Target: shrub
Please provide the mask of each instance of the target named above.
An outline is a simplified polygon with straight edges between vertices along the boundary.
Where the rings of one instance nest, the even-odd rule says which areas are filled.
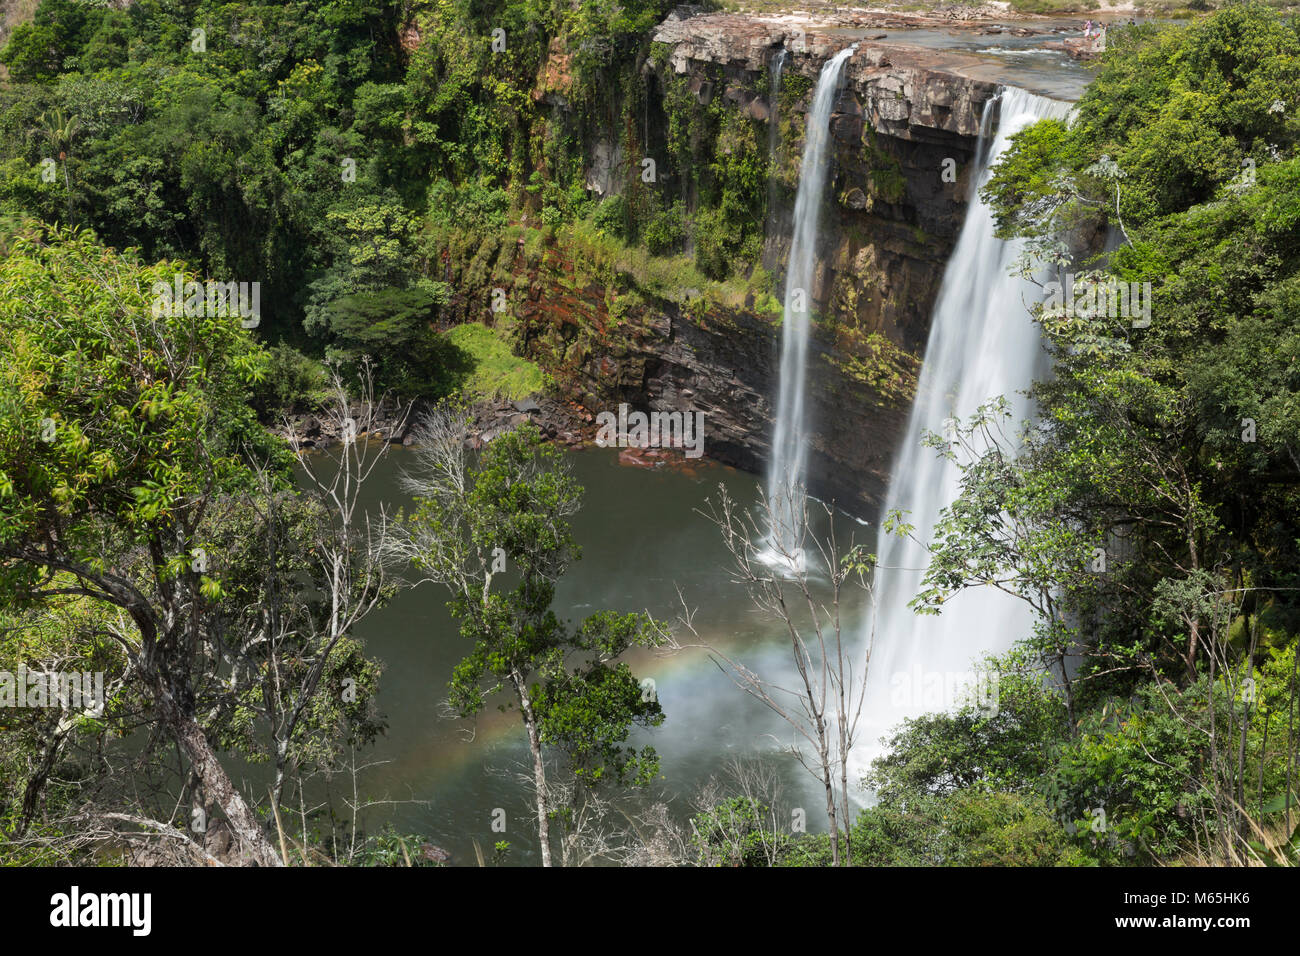
[[[1052,816],[1046,803],[1038,795],[960,790],[945,797],[928,800],[906,810],[877,806],[861,813],[853,829],[855,864],[875,866],[1033,866],[1082,865],[1090,862],[1083,852],[1073,846],[1064,827]]]
[[[671,254],[681,250],[685,237],[685,209],[682,201],[678,201],[654,215],[645,227],[643,234],[643,241],[648,250],[655,255]]]
[[[458,187],[447,180],[439,178],[430,185],[427,194],[428,215],[430,223],[441,226],[481,231],[488,231],[504,228],[509,220],[510,200],[507,191],[481,183],[466,183]]]
[[[367,355],[374,363],[376,386],[408,398],[423,397],[435,399],[449,395],[471,370],[470,358],[432,327],[439,298],[427,288],[385,290],[373,293],[359,293],[336,300],[327,310],[328,323],[335,340],[330,355],[349,365],[355,365]]]
[[[750,798],[735,797],[723,801],[694,817],[691,822],[691,845],[697,856],[697,864],[703,866],[767,866],[789,848],[791,836],[769,829],[770,809]]]
[[[700,271],[710,278],[717,280],[724,279],[730,272],[731,227],[721,209],[698,210],[694,218],[695,259]]]
[[[627,201],[621,196],[612,196],[600,203],[596,210],[594,217],[594,223],[597,228],[625,241],[629,240],[631,236],[631,221],[630,212]]]
[[[274,419],[294,411],[308,411],[319,407],[325,399],[328,382],[323,364],[286,344],[277,344],[268,349],[269,359],[266,374],[253,392],[252,404],[262,418]]]
[[[875,761],[864,782],[878,793],[883,805],[901,807],[912,805],[929,797],[944,796],[965,788],[1018,792],[1036,789],[1054,761],[1057,750],[1070,734],[1062,699],[1043,685],[1041,672],[1026,667],[1024,653],[1015,651],[987,662],[989,671],[997,673],[997,713],[984,713],[972,703],[948,713],[931,713],[907,720],[892,733],[887,754]]]

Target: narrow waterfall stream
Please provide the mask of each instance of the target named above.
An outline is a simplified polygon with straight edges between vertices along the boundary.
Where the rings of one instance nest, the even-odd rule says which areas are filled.
[[[780,98],[783,71],[788,58],[788,51],[783,47],[773,55],[769,65],[769,82],[768,149],[769,171],[767,187],[767,207],[764,226],[765,239],[762,260],[763,267],[770,271],[778,266],[779,246],[773,239],[781,230],[781,218],[779,206],[780,196],[778,171],[781,158],[781,138],[779,118]]]
[[[768,134],[768,152],[769,160],[775,168],[778,161],[780,145],[779,112],[779,103],[783,71],[789,52],[783,47],[773,56],[770,66]],[[768,206],[767,221],[769,228],[775,220],[777,192],[777,179],[775,175],[768,175]]]
[[[812,291],[820,216],[829,168],[830,118],[837,96],[844,65],[856,50],[856,44],[840,51],[826,63],[819,76],[809,114],[794,213],[792,239],[785,288],[777,412],[766,492],[772,508],[771,547],[768,556],[787,563],[801,531],[807,450],[807,427],[805,405],[805,380]]]
[[[1023,245],[995,238],[992,213],[978,193],[1014,133],[1039,119],[1068,117],[1071,105],[1008,87],[986,104],[971,179],[970,204],[959,238],[946,268],[933,315],[922,371],[907,429],[896,458],[881,521],[892,510],[904,511],[918,541],[930,542],[939,513],[955,499],[959,489],[958,468],[920,443],[924,430],[941,432],[946,419],[969,417],[984,402],[999,395],[1008,399],[1017,427],[1031,410],[1023,394],[1045,363],[1038,330],[1024,304],[1041,296],[1041,289],[1009,272]],[[1026,604],[994,588],[971,589],[956,596],[939,616],[917,615],[907,606],[920,590],[927,563],[927,551],[914,541],[886,533],[881,526],[875,548],[880,564],[875,580],[876,612],[864,625],[863,641],[873,641],[867,700],[854,754],[859,771],[883,750],[880,737],[908,717],[949,708],[974,689],[976,662],[986,654],[1003,652],[1032,629],[1032,615]],[[999,118],[995,135],[989,140],[990,119],[996,106]]]

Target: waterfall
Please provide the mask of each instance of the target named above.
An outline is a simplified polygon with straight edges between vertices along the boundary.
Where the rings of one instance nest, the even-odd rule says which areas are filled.
[[[789,52],[783,47],[773,56],[770,68],[769,103],[769,152],[774,155],[779,137],[776,122],[781,84],[782,73]]]
[[[844,64],[856,49],[856,44],[838,52],[821,70],[809,112],[793,221],[792,240],[785,289],[777,412],[768,479],[767,496],[772,505],[772,526],[769,530],[773,549],[778,555],[790,556],[801,531],[806,462],[805,373],[818,227],[829,165],[831,111],[836,100]]]
[[[883,517],[894,509],[905,511],[917,539],[929,543],[939,512],[957,497],[960,476],[955,466],[920,444],[923,430],[942,432],[946,418],[968,418],[985,400],[1004,395],[1018,427],[1031,411],[1023,392],[1045,368],[1039,333],[1025,305],[1042,297],[1040,288],[1008,271],[1022,251],[1022,243],[997,240],[991,210],[977,195],[1012,134],[1040,118],[1067,118],[1071,105],[1011,88],[1001,90],[998,128],[991,142],[988,133],[994,100],[985,105],[972,173],[968,211],[956,245],[945,270],[933,316],[917,393],[903,441],[894,463]],[[1031,634],[1033,615],[1025,603],[991,587],[969,589],[953,597],[938,616],[916,614],[907,606],[920,590],[928,555],[921,546],[910,540],[885,533],[882,526],[877,535],[876,610],[863,638],[873,642],[866,704],[854,757],[860,773],[883,751],[879,738],[906,718],[953,707],[963,693],[972,693],[978,658],[1008,650],[1015,641]]]
[[[779,193],[777,172],[780,158],[779,102],[782,74],[789,52],[783,47],[775,53],[770,64],[769,110],[768,119],[768,146],[769,168],[767,198],[767,207],[764,229],[765,240],[763,258],[763,266],[769,270],[773,268],[777,254],[777,245],[772,239],[776,234],[779,221],[778,208]]]

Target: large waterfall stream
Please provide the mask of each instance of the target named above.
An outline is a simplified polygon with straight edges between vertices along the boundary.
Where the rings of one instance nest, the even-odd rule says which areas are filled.
[[[1026,604],[992,587],[968,590],[954,597],[939,616],[917,615],[907,606],[921,588],[928,556],[921,544],[884,532],[883,516],[896,509],[904,511],[917,539],[929,543],[939,513],[958,495],[958,468],[920,443],[923,430],[942,432],[945,419],[970,417],[983,402],[1001,395],[1009,401],[1017,427],[1030,410],[1023,394],[1045,363],[1038,330],[1025,307],[1041,290],[1009,272],[1023,245],[995,238],[992,212],[977,194],[1013,134],[1038,119],[1067,117],[1071,105],[1007,87],[997,100],[986,104],[972,176],[970,204],[959,238],[945,271],[933,316],[917,394],[894,467],[875,550],[881,564],[875,579],[877,610],[865,625],[863,641],[873,640],[867,700],[854,760],[863,771],[881,751],[880,737],[907,717],[951,707],[972,690],[978,658],[1002,652],[1031,631],[1032,617]],[[1000,108],[996,134],[989,142],[989,122],[995,102]]]
[[[837,98],[844,64],[856,49],[856,45],[840,51],[821,69],[807,121],[805,142],[794,213],[792,239],[785,289],[777,410],[766,494],[772,508],[771,537],[776,550],[789,557],[801,532],[803,490],[805,485],[807,439],[805,401],[805,380],[810,317],[819,223],[829,166],[831,112]]]

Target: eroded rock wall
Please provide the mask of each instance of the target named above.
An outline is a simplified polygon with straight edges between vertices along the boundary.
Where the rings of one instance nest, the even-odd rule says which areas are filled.
[[[768,120],[773,111],[767,73],[779,51],[788,51],[784,72],[804,77],[810,88],[829,57],[853,41],[859,49],[844,67],[845,84],[830,123],[836,143],[834,176],[828,189],[832,204],[822,219],[821,265],[811,294],[818,311],[831,312],[863,331],[877,331],[916,355],[923,351],[931,310],[944,267],[963,220],[974,153],[985,103],[996,94],[996,85],[966,76],[967,56],[872,39],[870,20],[856,30],[851,22],[820,25],[787,17],[760,18],[729,14],[685,15],[678,13],[661,25],[653,38],[671,49],[665,68],[688,81],[703,103],[719,97],[724,105]],[[779,118],[797,133],[797,142],[785,144],[779,169],[791,187],[796,179],[811,92],[791,105],[796,115]],[[785,192],[786,206],[775,211],[768,240],[778,248],[774,260],[782,263],[788,251],[791,191]]]
[[[984,104],[997,93],[995,84],[967,75],[962,56],[871,39],[870,24],[812,24],[787,18],[708,14],[684,9],[660,26],[654,37],[659,55],[645,63],[649,88],[661,94],[671,83],[684,84],[701,108],[733,110],[764,124],[776,113],[768,71],[778,51],[787,50],[786,72],[804,80],[802,93],[785,97],[775,208],[770,209],[764,260],[774,265],[779,299],[789,241],[789,219],[813,82],[827,59],[849,42],[860,41],[830,124],[837,146],[812,300],[817,318],[808,374],[811,421],[809,483],[812,492],[860,515],[874,515],[883,499],[893,454],[905,423],[944,266],[961,228]],[[769,308],[711,303],[687,290],[655,296],[626,278],[593,277],[578,251],[557,239],[540,252],[512,240],[454,267],[460,319],[499,321],[485,307],[493,283],[512,287],[511,327],[518,347],[552,373],[563,397],[579,405],[579,417],[627,403],[644,410],[704,411],[707,456],[761,474],[769,454],[780,335],[779,322]],[[564,50],[557,48],[541,72],[536,98],[558,112],[566,110]],[[612,177],[620,135],[612,129],[605,145],[592,151],[588,179],[617,194]],[[665,188],[674,188],[672,169],[665,169]]]
[[[471,261],[453,265],[449,277],[457,289],[474,290],[455,299],[450,308],[457,319],[481,318],[493,285],[509,289],[510,317],[497,317],[498,326],[512,333],[517,349],[541,364],[554,379],[563,398],[577,406],[573,428],[591,438],[594,428],[587,416],[616,409],[622,401],[639,410],[703,411],[706,425],[704,453],[712,459],[761,475],[768,455],[779,354],[775,347],[773,317],[742,307],[727,307],[701,298],[676,301],[639,291],[630,295],[592,278],[572,249],[561,240],[531,252],[522,239],[473,250]],[[847,367],[855,352],[819,339],[810,352],[811,413],[817,424],[810,459],[813,492],[855,514],[873,514],[883,494],[895,442],[905,423],[907,404],[885,402],[868,378]]]

